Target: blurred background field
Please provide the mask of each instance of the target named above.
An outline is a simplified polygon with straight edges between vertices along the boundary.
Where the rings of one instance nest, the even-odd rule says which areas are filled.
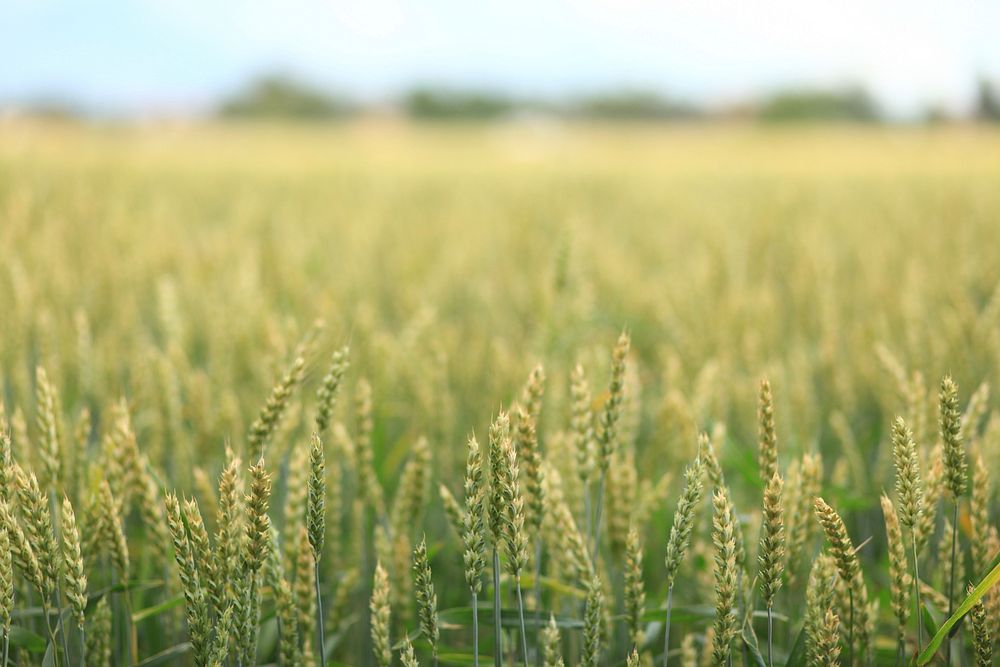
[[[725,422],[744,456],[753,442],[754,382],[767,373],[776,387],[784,451],[842,450],[845,423],[856,441],[858,489],[883,487],[887,425],[903,400],[894,372],[921,371],[928,381],[952,372],[968,392],[997,377],[1000,304],[1000,192],[1000,134],[986,127],[939,128],[696,126],[523,123],[430,126],[383,119],[335,126],[162,124],[131,127],[9,122],[0,130],[0,182],[3,320],[0,354],[10,406],[31,396],[33,367],[40,362],[68,389],[65,406],[73,411],[124,391],[135,404],[142,440],[210,466],[220,464],[224,441],[236,442],[305,329],[318,317],[328,322],[322,345],[351,344],[355,367],[373,381],[379,413],[378,464],[388,486],[413,437],[428,434],[446,480],[458,469],[465,434],[481,431],[538,361],[547,366],[553,404],[542,420],[547,435],[566,428],[565,384],[572,362],[585,360],[598,386],[608,347],[622,328],[632,332],[637,376],[637,453],[644,471],[669,471],[692,454],[694,430]]]

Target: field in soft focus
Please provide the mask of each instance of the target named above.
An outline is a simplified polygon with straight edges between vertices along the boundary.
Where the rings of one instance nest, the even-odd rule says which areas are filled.
[[[407,434],[434,433],[443,460],[462,456],[463,435],[482,426],[538,361],[545,362],[552,387],[545,429],[563,428],[560,395],[571,361],[586,360],[598,385],[613,337],[624,327],[632,333],[642,396],[640,452],[658,457],[678,432],[663,419],[691,420],[701,428],[723,419],[735,436],[753,428],[754,382],[766,373],[776,385],[785,447],[837,446],[828,426],[831,412],[843,411],[866,452],[874,449],[899,401],[875,351],[885,345],[907,369],[923,371],[929,383],[950,371],[968,391],[997,372],[994,293],[1000,278],[1000,133],[979,129],[909,129],[561,126],[527,122],[510,126],[418,126],[381,122],[331,128],[162,126],[90,129],[10,123],[0,126],[0,295],[4,304],[0,353],[10,402],[25,401],[35,363],[44,363],[65,386],[67,407],[122,391],[151,393],[136,408],[153,411],[159,365],[205,392],[202,416],[184,415],[183,427],[199,434],[199,457],[211,461],[226,436],[238,442],[244,418],[225,425],[221,414],[252,416],[298,337],[318,317],[328,322],[323,346],[350,342],[356,371],[372,378],[379,400],[385,455]]]
[[[390,500],[413,442],[426,434],[432,449],[432,490],[419,522],[435,548],[434,569],[442,606],[467,605],[459,546],[448,527],[435,490],[443,482],[460,498],[467,435],[475,431],[484,442],[492,415],[516,397],[534,364],[543,363],[548,382],[539,428],[543,449],[572,488],[568,380],[573,364],[583,363],[599,406],[609,373],[610,348],[623,328],[632,338],[621,448],[634,458],[640,493],[652,493],[665,476],[670,480],[642,531],[646,546],[646,582],[651,608],[663,599],[662,557],[685,463],[694,457],[697,431],[726,432],[718,447],[738,511],[753,526],[759,517],[760,489],[756,468],[756,391],[764,375],[774,387],[781,467],[808,451],[823,453],[827,499],[842,512],[857,543],[875,537],[862,553],[890,649],[894,640],[884,568],[885,536],[877,495],[894,484],[888,425],[897,413],[911,418],[924,457],[935,443],[937,383],[948,372],[958,380],[963,407],[980,383],[1000,384],[1000,131],[971,127],[939,128],[565,125],[527,119],[504,125],[414,125],[387,120],[330,126],[180,125],[85,127],[0,121],[0,395],[10,414],[20,406],[33,430],[35,366],[43,366],[59,392],[67,435],[84,407],[94,415],[94,433],[72,460],[100,462],[102,418],[115,398],[127,396],[139,445],[167,486],[193,494],[198,468],[214,480],[223,465],[226,442],[238,448],[271,387],[316,319],[324,320],[300,390],[267,453],[275,477],[274,516],[280,517],[289,448],[307,442],[314,393],[332,349],[349,343],[352,364],[335,414],[345,440],[354,429],[352,391],[361,376],[373,385],[375,470]],[[1000,421],[987,412],[969,434],[988,462],[1000,460]],[[712,587],[707,555],[687,585]],[[333,442],[330,456],[352,466],[347,444]],[[351,521],[342,520],[349,553]]]

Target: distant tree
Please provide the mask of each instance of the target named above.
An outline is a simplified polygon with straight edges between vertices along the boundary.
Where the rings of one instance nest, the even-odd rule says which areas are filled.
[[[421,87],[408,92],[403,101],[404,110],[412,117],[422,119],[491,119],[510,114],[515,108],[517,104],[511,99],[498,93],[429,87]]]
[[[924,109],[922,116],[923,121],[929,125],[938,125],[950,122],[952,119],[946,109],[939,105],[931,105]]]
[[[692,105],[668,99],[652,92],[642,91],[619,91],[584,98],[572,105],[571,112],[586,117],[613,120],[658,120],[692,118],[700,115],[700,111]]]
[[[976,107],[976,115],[978,119],[988,122],[1000,122],[1000,97],[990,81],[984,78],[979,80]]]
[[[87,114],[84,108],[79,104],[67,98],[55,96],[38,96],[18,105],[14,105],[20,112],[29,117],[51,121],[71,121],[85,118]]]
[[[350,104],[318,89],[284,75],[269,75],[252,82],[246,89],[226,100],[219,106],[218,115],[224,118],[282,118],[306,120],[317,120],[335,118],[348,114],[352,109]]]
[[[867,92],[860,88],[851,87],[840,91],[812,90],[793,90],[780,92],[767,99],[760,107],[758,115],[762,120],[779,122],[792,121],[834,121],[873,122],[879,119],[877,107]]]

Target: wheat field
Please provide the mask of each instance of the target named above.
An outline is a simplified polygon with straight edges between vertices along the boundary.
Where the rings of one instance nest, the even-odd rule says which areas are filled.
[[[84,126],[5,119],[0,121],[0,600],[5,665],[538,665],[992,665],[1000,624],[996,480],[1000,450],[1000,285],[1000,132],[980,127],[677,126],[552,124],[536,119],[493,125],[415,125],[384,119],[325,126],[167,124]]]

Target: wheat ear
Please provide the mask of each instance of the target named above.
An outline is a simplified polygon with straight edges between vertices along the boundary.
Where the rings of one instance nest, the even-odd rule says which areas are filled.
[[[952,522],[951,563],[949,571],[948,592],[948,614],[949,618],[954,610],[955,573],[958,554],[959,506],[967,486],[967,464],[965,451],[962,441],[962,417],[959,407],[958,387],[949,375],[942,379],[939,397],[939,417],[940,437],[944,450],[944,471],[945,485],[954,503],[954,513]],[[950,665],[951,641],[947,641],[945,651],[946,660]]]
[[[677,506],[667,545],[665,560],[668,595],[665,621],[663,666],[667,667],[670,635],[670,622],[673,588],[677,573],[686,556],[694,523],[696,509],[702,498],[704,466],[699,456],[685,471],[685,486]]]
[[[626,618],[629,632],[629,641],[632,647],[637,648],[641,646],[643,642],[642,617],[645,605],[645,592],[642,575],[643,552],[638,532],[633,526],[629,531],[626,546],[624,582],[625,594],[624,593]]]
[[[604,602],[602,584],[599,576],[595,575],[588,584],[587,595],[585,609],[582,666],[587,667],[598,667],[602,651],[603,613],[603,606]]]
[[[543,657],[543,663],[544,667],[564,667],[564,662],[561,653],[560,645],[561,641],[559,630],[554,615],[550,615],[550,619],[548,623],[542,631]]]
[[[901,525],[895,507],[887,495],[883,494],[880,498],[886,529],[889,558],[890,592],[892,607],[898,623],[898,632],[897,636],[898,648],[901,659],[905,654],[905,630],[910,611],[910,587],[912,583],[912,579],[908,573],[906,550],[903,540]]]
[[[389,635],[390,629],[390,588],[388,574],[379,561],[375,568],[370,606],[371,620],[371,637],[373,650],[378,667],[389,667],[392,657]]]
[[[433,665],[438,665],[438,649],[440,633],[437,612],[437,596],[434,590],[430,565],[427,550],[426,539],[422,538],[414,552],[413,561],[413,567],[415,583],[415,589],[422,631],[431,646]]]
[[[735,605],[737,593],[737,573],[736,542],[734,528],[735,519],[732,506],[726,489],[717,489],[713,497],[713,542],[715,546],[715,585],[716,593],[715,638],[713,646],[713,662],[717,665],[727,665],[731,660],[731,645],[736,632],[736,618]]]
[[[618,438],[618,423],[621,417],[625,392],[626,361],[630,347],[630,339],[628,333],[623,331],[620,335],[612,353],[611,366],[611,376],[608,389],[608,395],[599,417],[596,438],[598,461],[600,474],[595,511],[591,560],[596,564],[601,542],[601,526],[603,507],[603,498],[611,461],[616,450]]]
[[[782,479],[776,471],[765,487],[763,511],[764,516],[759,556],[759,576],[761,588],[761,594],[767,610],[768,622],[768,664],[773,666],[773,609],[775,597],[781,586],[781,578],[784,565],[785,543],[782,496]]]
[[[486,566],[486,533],[485,516],[487,497],[487,490],[485,484],[482,453],[479,445],[474,436],[470,436],[467,445],[467,457],[464,486],[465,508],[463,516],[462,535],[464,549],[463,558],[465,579],[471,593],[472,600],[474,667],[478,667],[479,658],[478,623],[478,595],[482,589],[482,580]]]

